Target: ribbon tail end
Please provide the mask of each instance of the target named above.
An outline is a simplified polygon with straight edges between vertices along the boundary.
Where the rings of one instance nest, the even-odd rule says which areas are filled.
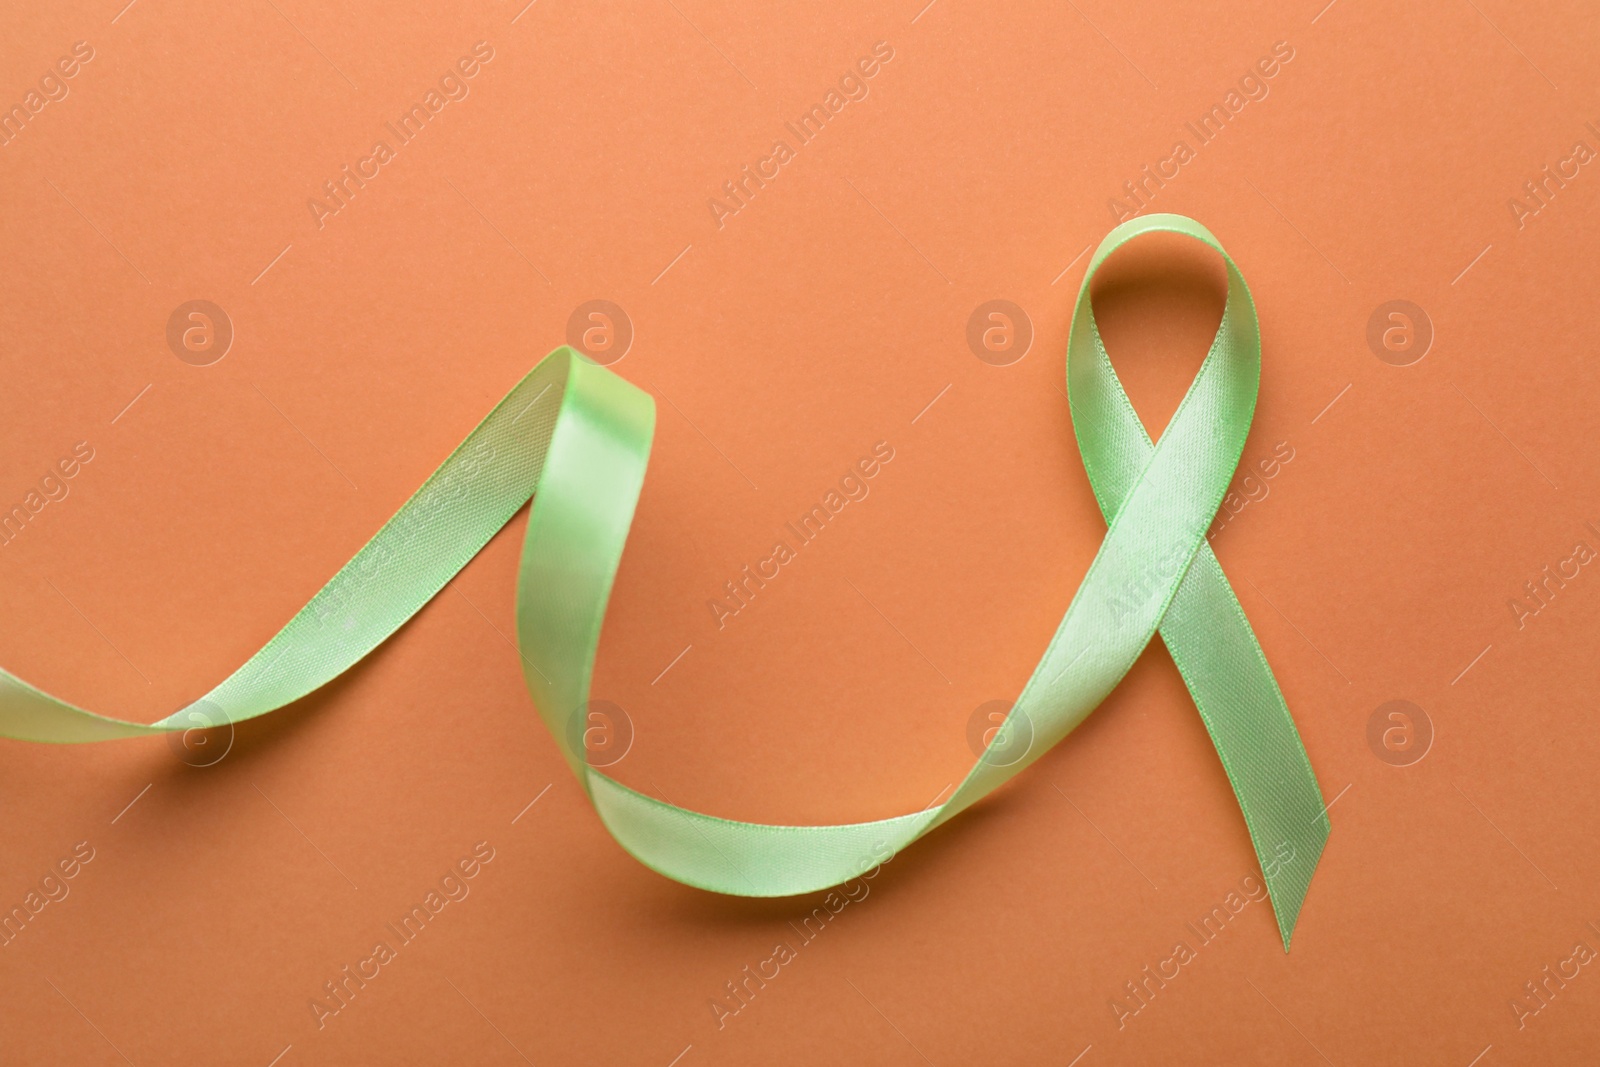
[[[1305,860],[1301,863],[1301,856],[1296,856],[1295,861],[1265,876],[1273,909],[1286,955],[1290,950],[1291,939],[1316,869],[1331,831],[1331,823],[1324,813],[1308,829],[1297,845]]]

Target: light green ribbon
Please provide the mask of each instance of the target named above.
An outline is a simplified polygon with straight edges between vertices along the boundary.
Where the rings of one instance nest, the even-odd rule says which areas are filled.
[[[1261,364],[1255,305],[1240,271],[1208,230],[1181,215],[1148,215],[1117,226],[1096,249],[1079,292],[1068,345],[1067,382],[1074,426],[1090,482],[1110,528],[1017,704],[966,777],[943,804],[897,817],[842,825],[773,826],[708,816],[642,794],[593,768],[570,719],[586,710],[601,624],[644,478],[655,421],[651,397],[568,348],[556,349],[520,381],[382,528],[264,647],[203,698],[153,725],[108,718],[71,706],[0,670],[0,735],[44,742],[83,742],[186,730],[250,719],[294,702],[351,668],[425,605],[532,496],[518,578],[517,637],[532,701],[610,834],[642,863],[680,882],[727,894],[770,897],[817,891],[866,872],[1020,772],[1074,728],[1112,691],[1159,629],[1213,739],[1241,804],[1286,946],[1329,829],[1319,787],[1267,662],[1205,536],[1238,463],[1253,414]],[[1158,442],[1150,441],[1108,360],[1090,307],[1089,282],[1108,255],[1134,237],[1153,230],[1189,235],[1221,253],[1228,275],[1227,302],[1215,340],[1191,387]]]

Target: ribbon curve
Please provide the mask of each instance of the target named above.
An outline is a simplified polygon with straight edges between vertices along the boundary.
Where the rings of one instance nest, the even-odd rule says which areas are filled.
[[[791,826],[742,822],[691,811],[635,791],[592,767],[569,717],[586,706],[601,624],[644,478],[654,427],[654,402],[645,392],[566,347],[549,354],[509,392],[381,529],[267,644],[204,697],[152,725],[105,717],[65,703],[0,669],[0,736],[43,742],[86,742],[210,727],[254,718],[298,700],[353,666],[421,609],[532,498],[517,581],[517,640],[532,701],[607,829],[628,852],[654,870],[683,883],[726,894],[771,897],[825,889],[870,870],[1019,773],[1080,723],[1114,688],[1159,631],[1194,700],[1238,796],[1286,948],[1330,828],[1315,776],[1273,675],[1205,535],[1237,466],[1254,412],[1260,372],[1260,339],[1254,303],[1238,268],[1208,229],[1182,215],[1152,214],[1120,224],[1099,244],[1080,286],[1067,347],[1067,385],[1075,435],[1108,531],[1063,619],[1014,707],[966,777],[945,802],[920,812],[852,824]],[[1215,339],[1192,385],[1158,441],[1152,441],[1135,413],[1101,343],[1090,302],[1090,280],[1107,257],[1126,242],[1155,230],[1187,235],[1220,253],[1228,275],[1227,301]],[[1034,739],[1020,758],[1010,758],[1024,731]]]

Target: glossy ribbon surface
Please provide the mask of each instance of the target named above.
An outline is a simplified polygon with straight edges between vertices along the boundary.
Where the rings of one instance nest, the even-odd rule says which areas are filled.
[[[1187,684],[1236,792],[1263,870],[1286,948],[1329,828],[1318,785],[1267,662],[1205,536],[1238,462],[1253,415],[1261,366],[1256,311],[1241,273],[1207,229],[1181,215],[1149,215],[1116,227],[1093,254],[1076,302],[1068,347],[1067,382],[1075,434],[1109,530],[1014,709],[949,799],[922,812],[852,824],[788,826],[741,822],[690,811],[637,792],[591,767],[570,716],[586,707],[602,620],[644,478],[654,426],[654,401],[625,380],[564,347],[544,359],[505,397],[384,526],[261,650],[203,698],[153,725],[117,720],[71,706],[0,670],[0,735],[44,742],[82,742],[194,729],[254,718],[297,700],[344,672],[380,644],[435,595],[532,498],[517,583],[517,639],[532,701],[611,835],[638,860],[672,879],[713,891],[744,896],[783,896],[826,888],[867,871],[1019,773],[1080,723],[1114,689],[1158,630]],[[1227,302],[1215,340],[1191,387],[1159,440],[1152,443],[1105,355],[1090,305],[1089,280],[1115,248],[1151,230],[1189,235],[1221,253],[1228,277]]]

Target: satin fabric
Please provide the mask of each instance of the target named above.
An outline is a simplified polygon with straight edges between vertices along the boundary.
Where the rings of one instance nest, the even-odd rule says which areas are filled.
[[[1254,411],[1261,367],[1256,310],[1242,274],[1208,229],[1180,215],[1148,215],[1117,226],[1094,252],[1077,297],[1067,353],[1067,383],[1075,434],[1108,532],[1010,715],[950,798],[923,811],[851,824],[788,826],[737,821],[688,810],[633,790],[591,765],[570,717],[586,708],[601,623],[644,479],[655,423],[650,396],[567,347],[554,351],[521,380],[383,527],[262,649],[200,700],[151,725],[80,710],[0,670],[0,735],[43,742],[87,742],[200,728],[250,719],[293,702],[349,669],[423,607],[531,497],[518,577],[516,638],[532,702],[609,833],[640,862],[679,882],[730,895],[783,896],[825,888],[870,870],[1023,771],[1102,703],[1158,631],[1189,688],[1235,791],[1261,865],[1286,949],[1329,828],[1320,789],[1270,669],[1205,535],[1239,461]],[[1132,408],[1100,340],[1090,303],[1090,280],[1108,256],[1125,243],[1154,230],[1187,235],[1218,251],[1228,272],[1227,302],[1215,341],[1161,439],[1152,441]]]

